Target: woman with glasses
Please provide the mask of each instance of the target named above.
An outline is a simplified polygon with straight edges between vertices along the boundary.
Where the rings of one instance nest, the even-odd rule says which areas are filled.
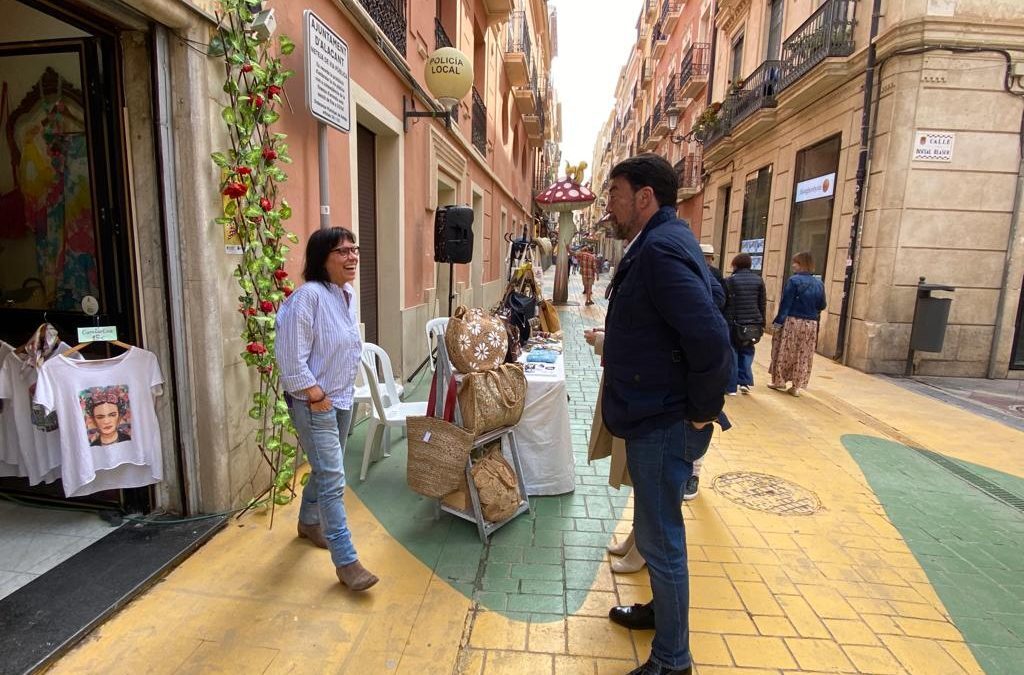
[[[343,499],[345,476],[343,461],[344,447],[351,418],[353,394],[362,346],[355,308],[355,294],[352,284],[357,274],[359,251],[353,232],[339,226],[315,231],[307,243],[303,276],[305,282],[281,306],[277,316],[276,358],[291,418],[311,467],[311,475],[303,491],[297,528],[299,537],[307,538],[319,547],[329,549],[339,581],[354,592],[368,589],[380,580],[360,563],[349,531]]]

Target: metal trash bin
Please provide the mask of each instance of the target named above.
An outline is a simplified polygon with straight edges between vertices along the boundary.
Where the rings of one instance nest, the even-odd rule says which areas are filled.
[[[948,285],[925,283],[925,277],[919,277],[913,321],[912,326],[905,373],[912,376],[915,351],[939,352],[943,350],[944,341],[952,301],[951,297],[935,297],[931,294],[935,291],[955,292],[956,288]]]

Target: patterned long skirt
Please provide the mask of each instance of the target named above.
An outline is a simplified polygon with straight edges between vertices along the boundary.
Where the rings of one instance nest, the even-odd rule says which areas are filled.
[[[791,381],[794,387],[805,389],[809,381],[818,336],[818,321],[788,317],[782,329],[773,339],[771,364],[769,370],[773,384],[781,385]]]

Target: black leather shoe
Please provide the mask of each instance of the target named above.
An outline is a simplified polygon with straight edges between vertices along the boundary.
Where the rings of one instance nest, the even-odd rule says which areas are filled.
[[[692,675],[692,666],[686,668],[681,670],[672,670],[654,663],[649,660],[636,669],[627,674],[630,675]]]
[[[644,604],[634,604],[631,606],[615,606],[609,612],[609,618],[616,623],[632,630],[651,630],[655,629],[655,616],[652,602]]]

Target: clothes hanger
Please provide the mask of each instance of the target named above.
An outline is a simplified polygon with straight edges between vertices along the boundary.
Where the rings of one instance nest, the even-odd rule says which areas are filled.
[[[90,341],[81,343],[67,350],[63,353],[65,356],[70,354],[79,352],[86,347],[94,343],[94,341]],[[105,342],[122,348],[129,351],[133,346],[118,340],[105,341]]]

